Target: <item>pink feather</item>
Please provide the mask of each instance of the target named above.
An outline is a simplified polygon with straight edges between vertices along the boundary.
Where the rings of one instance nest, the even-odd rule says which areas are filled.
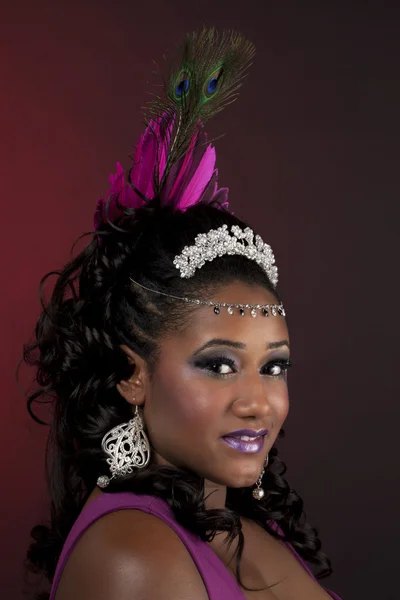
[[[123,168],[121,164],[116,162],[116,174],[110,174],[109,179],[110,186],[104,198],[98,200],[94,217],[94,229],[96,230],[109,221],[114,222],[121,214],[121,207],[133,208],[138,208],[144,204],[143,200],[135,193],[130,184],[125,181],[125,176]]]
[[[184,156],[179,162],[180,163],[177,169],[177,172],[173,182],[172,188],[168,195],[166,199],[167,203],[176,196],[181,194],[182,187],[184,187],[184,184],[193,161],[193,154],[196,143],[198,139],[198,131],[192,138],[187,152]],[[171,180],[174,173],[174,169],[171,174]],[[167,184],[166,186],[167,190],[168,188]]]
[[[173,129],[174,119],[159,118],[157,121],[153,120],[150,121],[144,133],[140,136],[133,160],[134,164],[131,174],[131,182],[144,196],[150,200],[155,196],[155,175],[157,167],[158,169],[158,182],[160,182],[164,173],[169,149],[172,127]]]
[[[162,190],[161,199],[163,205],[170,205],[176,210],[184,211],[189,207],[203,200],[208,203],[214,198],[215,194],[219,194],[220,190],[217,190],[217,176],[218,172],[215,168],[216,155],[214,147],[210,144],[207,144],[207,137],[205,133],[196,132],[191,141],[188,149],[186,153],[173,167],[168,175]]]
[[[202,157],[199,165],[184,189],[176,205],[176,209],[184,211],[190,206],[195,204],[198,202],[212,177],[216,159],[215,148],[210,144],[205,151]]]
[[[121,163],[116,163],[116,173],[109,176],[110,187],[105,198],[110,198],[106,215],[107,200],[100,198],[97,203],[94,219],[95,231],[109,221],[113,222],[122,215],[124,207],[134,209],[142,206],[146,203],[133,188],[150,201],[155,195],[155,182],[161,183],[165,171],[175,119],[165,115],[156,121],[152,119],[144,132],[140,137],[133,158],[134,164],[130,174],[131,185],[125,181],[125,175]],[[215,167],[216,155],[214,147],[207,143],[207,135],[203,132],[197,131],[191,140],[187,152],[170,170],[162,187],[160,199],[163,206],[170,205],[175,210],[183,211],[201,201],[208,203],[216,200],[222,209],[227,209],[228,188],[217,188],[218,171]]]
[[[141,135],[133,158],[134,164],[131,174],[131,182],[145,197],[151,199],[154,195],[154,168],[156,163],[157,151],[157,139],[149,126],[142,135]]]
[[[165,115],[156,122],[153,119],[150,124],[158,141],[158,181],[161,182],[165,170],[171,139],[172,132],[174,125],[175,117],[171,118],[169,115]]]

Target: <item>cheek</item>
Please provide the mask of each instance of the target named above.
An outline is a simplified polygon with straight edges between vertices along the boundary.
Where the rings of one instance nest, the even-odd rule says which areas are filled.
[[[152,389],[151,406],[151,418],[154,423],[172,424],[174,427],[184,425],[188,427],[192,424],[198,426],[202,423],[208,423],[218,409],[217,398],[214,398],[210,386],[189,369],[183,369],[179,372],[175,372],[174,375],[159,373],[155,384]]]
[[[270,394],[270,404],[274,407],[274,411],[281,424],[287,417],[289,410],[289,397],[288,390],[286,382],[281,381],[279,386]]]

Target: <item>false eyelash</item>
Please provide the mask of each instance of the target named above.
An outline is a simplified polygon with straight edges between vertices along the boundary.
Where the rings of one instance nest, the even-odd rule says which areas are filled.
[[[275,377],[279,377],[285,373],[293,364],[291,359],[273,359],[265,365],[265,367],[269,367],[277,365],[281,367],[283,371],[280,375],[276,375]]]
[[[293,362],[292,359],[275,359],[270,362],[266,364],[266,366],[270,365],[277,364],[280,366],[287,368],[289,368],[293,366]]]

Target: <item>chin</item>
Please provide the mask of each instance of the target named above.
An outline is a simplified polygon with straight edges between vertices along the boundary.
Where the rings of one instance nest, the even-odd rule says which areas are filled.
[[[255,485],[261,473],[261,469],[253,469],[245,473],[241,472],[230,472],[228,476],[227,471],[224,473],[214,473],[211,477],[211,473],[207,478],[216,483],[230,488],[243,488],[250,487]]]
[[[239,479],[239,478],[233,480],[227,483],[227,487],[234,488],[243,488],[250,487],[255,485],[258,479],[259,475],[254,477],[249,478],[249,477],[244,478],[244,477]]]

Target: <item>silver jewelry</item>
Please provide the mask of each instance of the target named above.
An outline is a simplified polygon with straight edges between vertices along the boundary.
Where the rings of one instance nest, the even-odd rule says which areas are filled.
[[[267,317],[271,314],[274,317],[278,315],[285,317],[286,313],[283,304],[251,305],[253,304],[239,304],[210,301],[204,301],[196,299],[192,299],[185,297],[181,297],[169,294],[153,289],[149,288],[130,278],[130,281],[148,291],[179,300],[189,303],[199,305],[214,306],[214,314],[220,314],[220,308],[222,307],[227,308],[227,312],[232,315],[237,310],[241,316],[245,316],[245,309],[250,310],[250,315],[256,318],[258,310],[262,311],[263,316]]]
[[[263,488],[261,486],[262,479],[266,469],[268,465],[269,458],[268,453],[266,459],[266,460],[262,471],[256,485],[257,487],[253,490],[252,494],[253,496],[256,500],[260,500],[264,497],[265,493]]]
[[[101,445],[102,449],[108,456],[106,460],[110,467],[111,477],[102,474],[97,480],[97,485],[101,488],[107,487],[112,479],[133,472],[133,468],[143,468],[149,463],[150,457],[150,445],[143,428],[143,422],[139,412],[138,406],[136,404],[135,415],[129,422],[117,426],[112,429],[103,437]]]
[[[174,258],[173,262],[179,270],[182,278],[189,278],[193,276],[196,270],[202,267],[206,261],[211,261],[218,257],[225,255],[242,255],[258,263],[266,273],[273,286],[276,287],[278,280],[278,268],[274,266],[275,260],[271,247],[263,241],[259,235],[254,235],[254,231],[247,226],[243,231],[238,225],[233,225],[231,228],[232,235],[229,233],[227,223],[220,227],[198,235],[196,237],[193,245],[184,247],[181,253]]]

